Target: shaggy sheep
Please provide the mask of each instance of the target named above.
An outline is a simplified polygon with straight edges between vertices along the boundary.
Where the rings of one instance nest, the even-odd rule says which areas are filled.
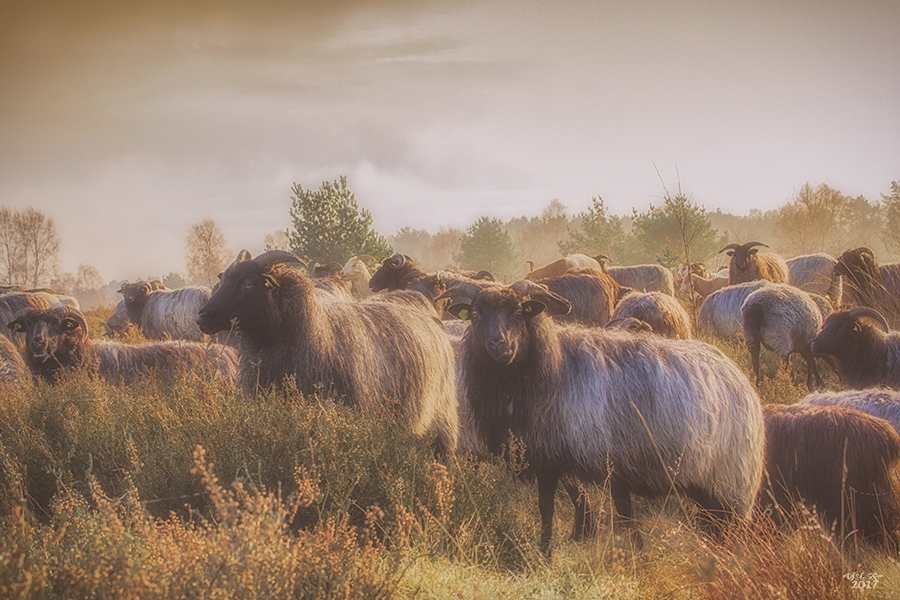
[[[759,281],[754,281],[732,286],[728,286],[709,295],[702,303],[697,315],[697,329],[700,333],[715,335],[724,338],[737,337],[743,335],[743,321],[741,313],[741,308],[748,295],[764,286],[765,282]]]
[[[15,345],[6,336],[0,336],[0,384],[7,385],[14,385],[28,380],[29,376],[29,371]]]
[[[900,389],[900,332],[891,331],[885,318],[875,310],[866,306],[833,313],[827,317],[820,332],[812,342],[811,348],[814,353],[833,357],[836,372],[845,386],[851,389],[861,389],[880,386]]]
[[[625,266],[607,266],[608,257],[601,255],[594,258],[600,263],[602,270],[607,273],[621,286],[644,292],[660,292],[672,296],[675,292],[673,273],[667,268],[658,264],[649,264]]]
[[[616,307],[612,315],[612,320],[629,317],[633,317],[648,324],[653,332],[664,337],[679,339],[690,339],[692,335],[692,327],[690,317],[679,301],[672,296],[662,292],[657,291],[648,293],[638,292],[631,292],[624,297]]]
[[[124,299],[118,302],[111,316],[105,321],[100,323],[104,329],[104,333],[107,337],[112,338],[121,335],[133,325],[128,315],[127,307]]]
[[[145,337],[152,340],[181,339],[193,341],[202,341],[202,334],[196,323],[197,315],[200,309],[210,297],[210,289],[200,286],[186,287],[174,290],[164,289],[156,289],[149,282],[123,283],[118,292],[123,294],[130,321],[140,327]]]
[[[527,262],[531,267],[530,271],[525,277],[526,280],[536,281],[564,275],[569,269],[576,268],[588,268],[602,271],[602,267],[598,260],[583,254],[571,254],[563,258],[559,259],[545,266],[535,269],[532,261]]]
[[[846,407],[804,404],[788,406],[767,405],[763,407],[766,433],[765,474],[759,496],[759,505],[764,506],[774,503],[778,508],[779,513],[799,502],[814,506],[827,528],[838,522],[841,539],[854,530],[864,538],[891,547],[897,546],[897,531],[900,526],[900,502],[897,467],[900,460],[900,436],[886,421]]]
[[[834,273],[843,277],[844,302],[849,305],[866,306],[883,313],[894,328],[900,326],[900,263],[879,265],[872,250],[864,246],[853,250],[847,250],[840,257],[834,267]]]
[[[757,387],[760,383],[759,366],[760,347],[764,346],[786,361],[791,353],[799,353],[807,362],[807,387],[810,392],[816,387],[821,387],[823,383],[812,353],[811,344],[822,326],[822,314],[810,295],[795,287],[785,284],[768,283],[748,295],[741,308],[743,335],[745,344],[750,354]]]
[[[240,377],[244,390],[280,385],[290,377],[302,394],[330,393],[351,405],[363,408],[395,400],[408,417],[412,431],[419,435],[436,428],[440,450],[451,452],[456,448],[458,429],[453,349],[432,308],[430,315],[399,302],[381,301],[376,295],[361,301],[348,301],[316,293],[309,278],[284,264],[298,261],[296,256],[284,251],[269,251],[254,259],[245,249],[223,274],[218,289],[199,313],[198,324],[205,333],[212,334],[235,325],[239,331]]]
[[[680,491],[700,504],[716,529],[732,518],[748,516],[760,481],[762,468],[763,430],[759,398],[744,374],[715,347],[693,340],[672,340],[656,336],[561,326],[548,317],[568,312],[570,303],[535,282],[521,281],[509,286],[482,287],[463,284],[447,291],[454,299],[450,312],[472,323],[462,342],[458,381],[471,406],[475,426],[490,452],[499,453],[511,433],[525,442],[527,460],[537,477],[541,520],[541,549],[549,555],[556,484],[563,475],[610,486],[616,510],[632,528],[634,543],[640,545],[640,534],[633,527],[631,493],[650,496]]]
[[[900,433],[900,392],[883,388],[869,388],[861,390],[849,390],[834,392],[819,392],[808,395],[801,402],[805,404],[812,404],[822,406],[838,405],[854,409],[886,420]]]
[[[108,383],[129,383],[156,372],[165,377],[187,371],[206,371],[220,377],[230,385],[234,385],[237,377],[237,355],[233,349],[214,344],[208,345],[177,341],[132,345],[108,341],[91,341],[86,321],[81,311],[67,307],[57,307],[43,310],[22,309],[8,326],[11,330],[25,333],[24,360],[32,374],[54,383],[65,369],[85,370],[97,374]]]
[[[786,261],[789,271],[790,279],[788,283],[808,293],[815,293],[827,297],[834,305],[839,305],[842,297],[842,277],[834,273],[834,268],[837,264],[837,259],[823,252],[795,257]]]
[[[727,255],[731,257],[729,265],[729,284],[734,285],[746,282],[760,280],[767,280],[776,283],[790,283],[790,274],[786,261],[780,256],[776,254],[759,255],[756,246],[769,247],[761,242],[750,242],[744,245],[730,244],[721,250],[720,253],[728,250]]]

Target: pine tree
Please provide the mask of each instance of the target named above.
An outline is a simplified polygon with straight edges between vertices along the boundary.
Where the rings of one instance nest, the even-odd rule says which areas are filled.
[[[501,220],[494,218],[485,217],[480,218],[467,229],[460,242],[460,252],[453,256],[459,268],[473,270],[488,270],[498,279],[506,281],[513,281],[519,279],[522,269],[512,241],[508,233],[503,229]]]

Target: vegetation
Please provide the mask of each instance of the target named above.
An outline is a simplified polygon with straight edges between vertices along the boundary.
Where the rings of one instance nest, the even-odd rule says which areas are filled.
[[[559,535],[551,563],[538,553],[536,491],[518,476],[525,466],[514,440],[508,455],[481,463],[462,455],[436,462],[430,448],[396,426],[396,413],[390,405],[363,415],[320,396],[302,398],[293,390],[253,397],[224,389],[215,381],[189,377],[165,384],[152,379],[130,388],[114,387],[79,376],[54,387],[41,383],[0,393],[0,553],[0,596],[12,598],[226,598],[434,598],[457,597],[488,598],[827,598],[888,597],[900,591],[900,569],[892,558],[823,530],[808,512],[798,510],[793,527],[777,530],[764,518],[717,545],[699,533],[688,509],[675,498],[659,501],[638,500],[636,508],[648,549],[636,554],[611,532],[613,506],[603,487],[588,487],[600,521],[599,534],[578,544]],[[772,356],[764,356],[763,401],[791,403],[803,396],[801,375],[790,376]],[[712,339],[747,372],[750,363],[740,343]],[[572,522],[571,503],[560,494],[557,528],[565,532]],[[109,314],[97,310],[87,316],[90,324],[98,323]],[[861,581],[876,588],[858,591],[851,586]]]
[[[509,234],[503,229],[501,221],[495,218],[482,217],[467,229],[460,241],[460,249],[458,254],[454,255],[454,259],[459,268],[477,271],[485,269],[501,280],[508,281],[515,279],[516,273],[520,270],[518,257]]]
[[[216,283],[218,274],[225,270],[234,258],[234,253],[229,249],[224,235],[212,219],[206,219],[193,225],[188,234],[185,246],[186,254],[187,275],[192,284],[205,286],[211,288]]]

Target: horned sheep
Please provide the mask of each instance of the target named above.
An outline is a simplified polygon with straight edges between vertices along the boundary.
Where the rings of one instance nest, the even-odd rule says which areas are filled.
[[[857,530],[865,539],[896,548],[900,514],[900,489],[897,469],[900,462],[900,436],[885,420],[842,406],[818,406],[810,404],[798,404],[789,406],[767,405],[763,407],[766,433],[765,467],[766,471],[758,498],[760,507],[775,504],[779,515],[801,501],[814,507],[828,529],[837,522],[844,535]]]
[[[540,548],[549,555],[556,488],[560,476],[574,476],[584,481],[609,484],[617,512],[633,527],[631,494],[664,495],[676,489],[701,504],[713,524],[749,516],[762,473],[763,427],[759,398],[743,372],[717,349],[702,342],[603,330],[560,326],[548,317],[568,312],[570,303],[535,282],[521,281],[509,286],[460,285],[446,292],[455,298],[449,311],[472,322],[463,339],[458,382],[471,405],[474,422],[489,451],[498,453],[511,432],[525,443],[527,461],[537,476],[541,522]],[[641,545],[639,532],[632,528],[634,544]]]
[[[751,363],[756,379],[757,387],[760,383],[759,364],[760,347],[764,346],[783,359],[787,359],[791,353],[798,353],[805,359],[807,366],[807,387],[810,392],[815,388],[823,385],[810,345],[823,325],[822,313],[810,295],[795,287],[785,284],[767,283],[748,295],[741,307],[743,338],[751,357]]]
[[[267,251],[255,259],[244,249],[222,275],[219,287],[196,319],[202,331],[211,334],[236,326],[239,332],[240,382],[246,391],[280,385],[289,377],[302,394],[330,393],[350,405],[365,408],[390,400],[397,401],[409,419],[412,431],[419,435],[437,429],[439,450],[451,452],[456,448],[458,432],[454,356],[448,336],[444,333],[432,308],[429,313],[399,302],[381,301],[377,295],[361,301],[349,301],[316,293],[309,278],[286,265],[299,259],[285,251]]]
[[[845,251],[839,258],[833,272],[842,277],[846,304],[870,307],[882,313],[894,327],[900,326],[900,263],[880,265],[871,249],[866,247],[861,247]]]
[[[890,330],[887,320],[877,311],[868,307],[859,307],[833,313],[826,318],[821,330],[812,343],[811,348],[814,353],[833,357],[836,372],[844,385],[851,389],[862,389],[879,386],[900,389],[900,332]]]
[[[613,320],[629,317],[633,317],[642,321],[649,325],[653,333],[666,337],[677,339],[690,339],[692,335],[692,327],[690,317],[679,301],[673,296],[657,291],[648,293],[638,292],[631,292],[624,297],[616,307],[612,315]]]
[[[111,383],[131,383],[137,379],[155,373],[168,377],[181,372],[198,370],[213,374],[233,386],[237,377],[237,356],[233,349],[215,344],[205,345],[180,341],[171,341],[134,345],[108,341],[94,341],[90,338],[86,319],[80,311],[66,306],[40,310],[22,309],[8,326],[11,330],[24,333],[26,340],[23,353],[26,364],[33,374],[54,383],[65,369],[80,370],[98,374],[104,380]]]
[[[755,241],[741,245],[733,243],[720,250],[720,253],[727,251],[727,255],[731,257],[729,265],[729,284],[734,285],[746,282],[760,280],[766,280],[776,283],[790,283],[790,273],[786,262],[779,254],[758,254],[757,246],[769,247],[761,242]]]
[[[191,286],[174,290],[164,289],[155,289],[149,282],[123,283],[118,292],[123,295],[130,321],[140,327],[145,337],[152,340],[180,339],[192,341],[202,341],[202,333],[196,323],[197,313],[210,297],[210,289],[202,286]]]

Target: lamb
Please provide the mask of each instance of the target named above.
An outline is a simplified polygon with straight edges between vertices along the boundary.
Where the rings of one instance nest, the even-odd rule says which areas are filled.
[[[692,335],[692,327],[690,317],[679,301],[672,296],[662,292],[657,291],[648,293],[638,292],[631,292],[624,297],[616,307],[612,315],[612,320],[633,317],[648,324],[653,332],[664,337],[679,339],[690,339]]]
[[[658,264],[649,264],[625,266],[606,266],[609,258],[604,255],[599,255],[594,259],[599,262],[603,271],[607,273],[621,286],[644,292],[660,292],[671,296],[675,293],[673,273],[667,268]]]
[[[766,433],[765,469],[766,473],[759,497],[760,507],[774,503],[780,512],[800,501],[814,506],[827,528],[838,522],[842,539],[852,531],[858,531],[862,538],[893,548],[897,547],[897,531],[900,526],[900,501],[897,470],[900,459],[900,436],[886,421],[843,406],[818,406],[807,403],[789,406],[768,405],[763,407]]]
[[[729,276],[727,268],[710,277],[705,268],[702,270],[707,273],[699,272],[699,269],[695,270],[694,266],[701,263],[694,263],[690,269],[686,269],[680,270],[681,276],[680,291],[688,296],[693,293],[696,299],[702,301],[712,293],[729,285]]]
[[[843,252],[834,268],[834,274],[843,277],[845,301],[848,305],[865,306],[875,309],[887,317],[893,327],[900,326],[900,263],[879,265],[872,250],[866,247],[861,247]]]
[[[112,384],[124,383],[129,384],[140,378],[156,373],[166,377],[185,371],[206,371],[218,377],[233,387],[237,377],[237,355],[233,349],[215,344],[207,345],[177,341],[172,341],[135,345],[106,341],[91,341],[85,317],[79,310],[64,306],[38,310],[27,308],[20,311],[8,326],[11,330],[24,333],[26,339],[24,351],[25,363],[33,374],[50,382],[56,382],[65,369],[87,371]]]
[[[123,283],[118,292],[123,294],[129,318],[134,324],[140,327],[145,337],[152,340],[181,339],[192,341],[202,341],[202,334],[196,323],[197,313],[210,297],[210,288],[199,286],[186,287],[174,290],[164,289],[156,289],[148,282]]]
[[[882,388],[869,388],[861,390],[849,390],[834,392],[819,392],[811,394],[802,399],[800,403],[824,406],[835,405],[848,407],[873,416],[887,420],[900,434],[900,392]]]
[[[743,328],[741,308],[748,295],[765,285],[763,281],[754,281],[723,288],[709,295],[701,305],[697,315],[697,328],[699,332],[724,338],[738,337],[743,334]]]
[[[836,305],[840,304],[842,297],[842,277],[834,272],[834,268],[837,264],[837,259],[823,252],[795,257],[786,261],[789,271],[790,284],[806,292],[819,294],[826,297]]]
[[[731,243],[720,251],[720,253],[728,250],[727,255],[731,257],[729,265],[729,284],[734,285],[746,282],[760,280],[767,280],[776,283],[790,283],[790,274],[786,261],[780,256],[776,254],[759,255],[756,246],[769,247],[765,244],[755,241],[742,245]]]
[[[533,261],[527,261],[530,266],[530,271],[525,277],[526,280],[536,281],[564,275],[569,269],[576,268],[588,268],[602,271],[602,266],[598,260],[583,254],[571,254],[563,258],[559,259],[545,266],[535,269]]]
[[[814,389],[813,378],[817,387],[821,387],[823,383],[813,356],[811,345],[822,326],[822,314],[810,295],[795,287],[785,284],[774,284],[768,283],[748,295],[741,308],[743,337],[750,355],[757,386],[760,386],[759,357],[761,345],[774,352],[781,358],[787,360],[791,353],[798,353],[807,361],[807,387],[810,392]]]
[[[836,372],[845,386],[851,389],[862,389],[879,386],[900,389],[900,332],[890,330],[887,320],[877,311],[867,306],[834,312],[826,318],[820,332],[812,342],[811,348],[814,353],[833,357]]]
[[[716,530],[731,519],[748,517],[762,476],[763,426],[759,399],[743,372],[715,347],[693,340],[677,340],[623,332],[560,326],[549,317],[569,311],[569,303],[540,284],[525,280],[508,286],[478,286],[462,284],[446,292],[454,298],[449,312],[472,323],[462,342],[458,382],[471,407],[475,425],[489,452],[498,453],[511,433],[525,442],[527,461],[537,476],[541,522],[540,546],[545,555],[550,552],[555,490],[561,475],[610,486],[616,510],[633,528],[631,492],[654,497],[678,490],[699,503]],[[639,532],[632,528],[634,544],[641,545]]]
[[[219,287],[199,313],[197,321],[201,330],[210,335],[236,326],[239,332],[240,383],[247,392],[283,384],[289,377],[301,393],[308,395],[323,393],[362,409],[395,400],[408,419],[413,434],[424,435],[431,429],[437,430],[438,451],[454,452],[458,434],[454,355],[448,336],[443,332],[433,308],[430,314],[399,302],[381,301],[376,295],[361,301],[344,300],[316,293],[309,277],[285,264],[299,260],[291,253],[277,250],[265,252],[255,259],[244,249],[222,275]]]

